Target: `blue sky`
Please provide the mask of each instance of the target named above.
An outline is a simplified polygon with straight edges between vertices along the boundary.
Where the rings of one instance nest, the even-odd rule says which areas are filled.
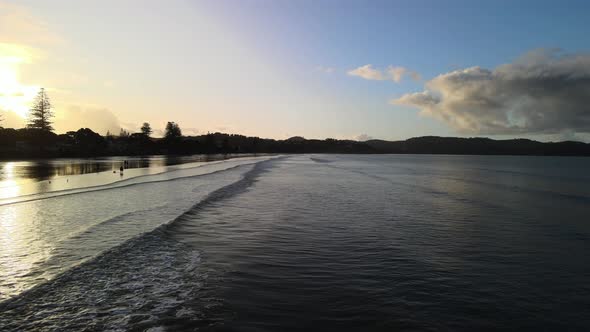
[[[46,86],[63,113],[62,123],[78,127],[89,114],[101,119],[108,112],[109,124],[97,129],[123,127],[132,130],[146,120],[159,129],[169,120],[178,121],[187,133],[204,133],[208,131],[231,131],[252,135],[280,138],[291,136],[353,138],[362,135],[386,139],[400,139],[419,135],[525,137],[543,139],[584,138],[589,128],[567,125],[576,122],[574,117],[553,130],[545,123],[516,128],[509,123],[501,123],[505,117],[522,116],[521,123],[534,123],[522,109],[501,110],[494,108],[496,119],[478,121],[464,104],[455,109],[456,99],[439,100],[434,108],[407,98],[402,102],[392,102],[409,93],[420,92],[439,94],[448,93],[448,82],[428,83],[435,77],[476,66],[493,71],[498,65],[511,64],[533,50],[559,48],[565,56],[587,56],[590,46],[588,15],[590,4],[584,1],[256,1],[64,1],[0,1],[14,13],[7,17],[19,22],[22,32],[0,27],[0,44],[16,44],[42,55],[18,66],[19,84],[23,86]],[[390,65],[420,75],[421,80],[414,80],[407,74],[397,82],[391,79],[365,79],[349,72],[368,64],[384,73]],[[563,55],[547,55],[540,65],[549,67],[567,62]],[[494,91],[505,91],[512,83],[492,75]],[[27,35],[40,30],[54,41],[40,41]],[[510,98],[519,99],[531,97],[526,89]],[[555,117],[553,110],[546,110],[545,119]],[[502,107],[512,108],[514,104],[503,99]],[[448,116],[462,117],[463,122],[451,121]],[[463,85],[460,90],[469,93],[472,89]],[[478,86],[490,90],[483,82],[477,81]],[[475,113],[486,118],[487,113]]]

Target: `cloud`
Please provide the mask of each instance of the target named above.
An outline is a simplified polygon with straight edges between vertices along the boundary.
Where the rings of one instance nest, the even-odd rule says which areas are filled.
[[[352,70],[348,71],[348,74],[352,76],[356,76],[369,80],[386,80],[385,76],[380,70],[373,68],[371,64],[367,64],[367,65],[362,66]]]
[[[69,131],[75,131],[81,128],[89,128],[103,136],[108,131],[114,133],[118,133],[122,127],[118,119],[112,112],[105,108],[91,105],[71,105],[64,107],[59,107],[54,110],[55,117],[52,119],[55,132],[59,134]],[[0,107],[0,115],[2,119],[0,126],[7,128],[21,128],[25,127],[27,123],[27,119],[23,118],[13,111],[5,109]]]
[[[61,108],[56,110],[56,115],[54,119],[54,127],[57,133],[63,133],[81,128],[89,128],[103,136],[108,130],[112,133],[118,133],[122,127],[117,117],[108,109],[95,106],[77,105],[70,105],[62,109]]]
[[[422,79],[419,73],[410,70],[404,67],[396,66],[388,66],[385,70],[381,70],[373,67],[371,64],[368,64],[348,71],[347,73],[352,76],[357,76],[363,78],[367,80],[389,80],[393,81],[397,83],[401,82],[404,77],[408,76],[414,80],[418,81]]]
[[[372,140],[373,138],[373,137],[366,134],[361,134],[353,138],[357,141],[363,142],[365,141]]]
[[[590,132],[590,54],[577,54],[565,55],[556,50],[537,50],[526,54],[513,63],[501,65],[492,70],[479,67],[473,67],[454,71],[440,75],[427,82],[423,92],[406,94],[390,102],[396,105],[404,105],[419,108],[422,114],[436,118],[446,123],[459,132],[471,134],[553,134],[566,131],[583,132]]]
[[[406,71],[407,70],[403,67],[389,67],[387,70],[387,72],[390,76],[392,80],[396,82],[400,82],[402,78]]]

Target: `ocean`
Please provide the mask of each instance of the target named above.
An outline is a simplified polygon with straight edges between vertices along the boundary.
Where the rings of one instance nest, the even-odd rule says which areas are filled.
[[[590,330],[590,322],[590,218],[590,158],[564,157],[413,155],[288,155],[284,156],[251,156],[233,159],[185,163],[153,169],[126,170],[123,176],[108,170],[52,178],[53,191],[37,184],[45,179],[30,180],[24,193],[9,186],[0,186],[0,331],[373,331]]]

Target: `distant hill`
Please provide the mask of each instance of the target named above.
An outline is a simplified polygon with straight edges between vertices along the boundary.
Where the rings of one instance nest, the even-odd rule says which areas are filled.
[[[590,156],[590,144],[572,141],[556,142],[549,142],[545,143],[527,139],[494,140],[489,138],[466,138],[426,136],[424,137],[417,137],[402,141],[394,141],[374,140],[366,141],[365,143],[380,153],[434,154],[489,155],[566,155]]]

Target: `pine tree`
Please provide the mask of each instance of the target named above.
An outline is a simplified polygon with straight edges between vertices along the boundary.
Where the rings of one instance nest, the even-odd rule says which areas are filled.
[[[149,137],[151,135],[152,131],[150,124],[146,122],[144,122],[140,130],[145,137]]]
[[[44,89],[45,88],[41,88],[36,97],[30,110],[28,128],[37,129],[48,132],[52,132],[53,130],[51,119],[54,115],[51,108],[51,104],[47,95]]]

